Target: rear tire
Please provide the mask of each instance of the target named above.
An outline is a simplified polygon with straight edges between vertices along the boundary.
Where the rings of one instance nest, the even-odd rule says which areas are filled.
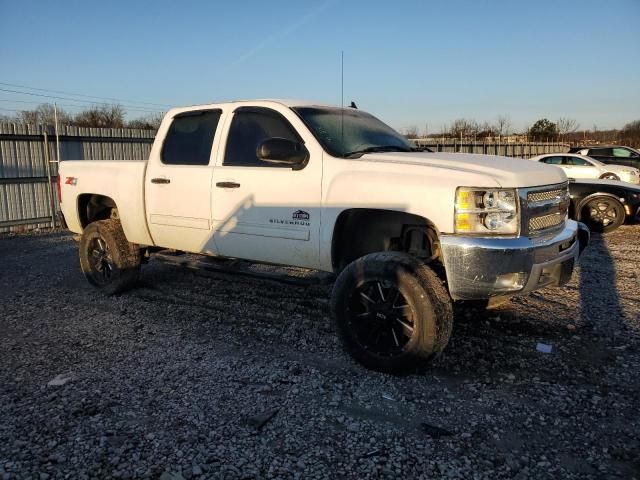
[[[81,268],[89,283],[99,290],[109,295],[122,292],[132,287],[137,281],[139,276],[141,260],[141,251],[136,245],[128,242],[122,229],[120,222],[116,219],[111,219],[93,222],[84,229],[80,242],[79,251]]]
[[[608,233],[616,229],[624,223],[626,215],[623,205],[617,200],[611,197],[605,196],[600,196],[589,200],[582,208],[580,220],[586,224],[592,232]]]
[[[451,300],[447,290],[435,273],[421,261],[407,254],[394,252],[381,252],[367,255],[349,264],[338,277],[333,289],[331,305],[337,329],[345,348],[357,362],[370,369],[391,373],[399,373],[417,365],[415,361],[423,361],[442,351],[448,343],[452,331],[453,313]]]

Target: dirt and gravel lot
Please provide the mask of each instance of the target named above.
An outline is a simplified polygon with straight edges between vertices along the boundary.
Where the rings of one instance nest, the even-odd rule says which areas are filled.
[[[0,240],[0,479],[117,478],[477,478],[640,478],[640,224],[603,237],[595,236],[573,281],[564,289],[546,289],[488,313],[458,311],[450,346],[433,365],[403,378],[374,373],[355,365],[341,350],[327,312],[330,286],[299,286],[223,273],[201,272],[153,261],[144,267],[141,286],[118,297],[105,297],[90,288],[79,271],[75,241],[66,233],[10,237]],[[538,342],[553,346],[549,354],[535,350]],[[55,377],[61,385],[47,385]]]

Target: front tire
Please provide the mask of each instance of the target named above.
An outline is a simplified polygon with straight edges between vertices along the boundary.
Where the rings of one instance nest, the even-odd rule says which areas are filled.
[[[331,305],[336,326],[344,346],[354,359],[369,369],[391,373],[400,373],[415,365],[417,360],[427,359],[442,351],[448,343],[452,331],[453,314],[451,300],[443,283],[432,270],[419,260],[409,255],[395,252],[381,252],[367,255],[349,264],[338,277],[333,290]]]
[[[89,283],[99,290],[109,295],[119,293],[132,287],[138,281],[141,261],[141,251],[136,245],[128,242],[122,229],[120,222],[116,219],[111,219],[93,222],[84,229],[80,242],[79,251],[81,268]]]
[[[623,205],[617,200],[611,197],[603,196],[596,197],[588,201],[581,210],[581,221],[587,224],[590,230],[596,232],[607,233],[616,229],[624,223],[626,214]]]

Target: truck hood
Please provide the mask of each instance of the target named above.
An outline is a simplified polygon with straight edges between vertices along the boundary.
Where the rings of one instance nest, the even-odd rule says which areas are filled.
[[[568,180],[562,169],[553,166],[518,158],[512,158],[500,156],[473,154],[433,152],[383,152],[365,154],[358,160],[368,162],[376,162],[412,165],[419,165],[427,167],[452,170],[452,172],[467,172],[486,175],[498,183],[500,187],[531,187],[561,183]],[[469,185],[481,187],[489,185]]]

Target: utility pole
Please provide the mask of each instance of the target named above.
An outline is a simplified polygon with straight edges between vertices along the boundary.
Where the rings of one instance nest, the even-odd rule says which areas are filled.
[[[59,131],[58,124],[57,109],[57,105],[58,104],[54,103],[54,115],[55,127],[56,143],[57,163],[61,162],[60,161],[60,152]]]

